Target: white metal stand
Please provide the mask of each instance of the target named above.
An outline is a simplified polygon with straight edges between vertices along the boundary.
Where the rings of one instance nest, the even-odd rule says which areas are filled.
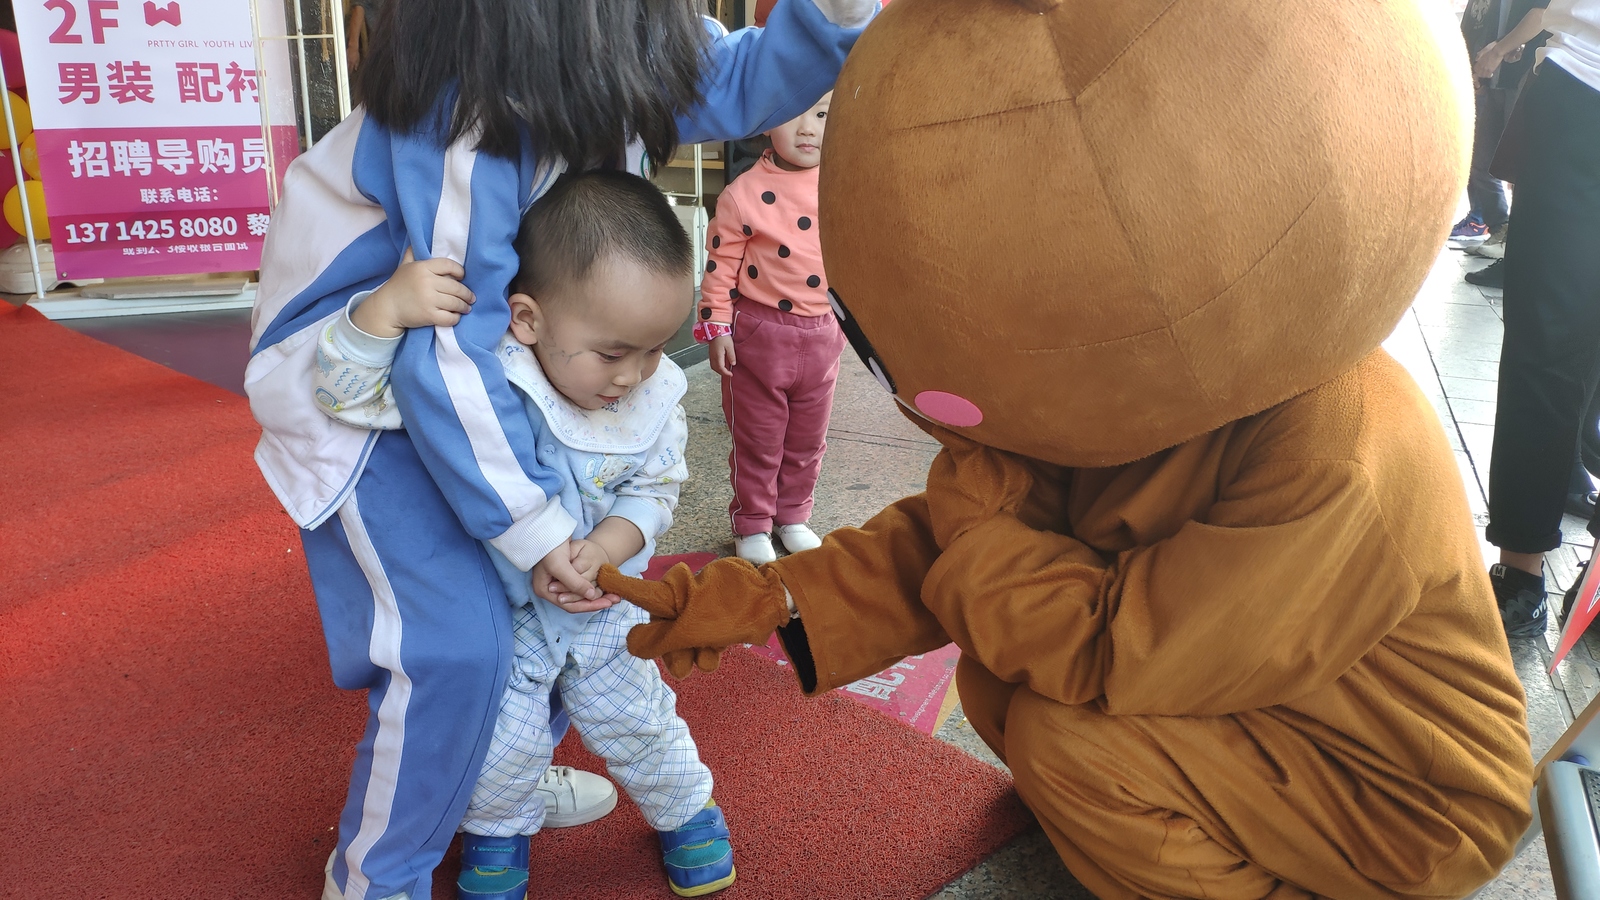
[[[704,161],[702,145],[695,143],[692,147],[693,157],[693,193],[664,191],[675,206],[681,206],[680,199],[689,201],[693,211],[686,227],[691,239],[694,259],[693,288],[697,292],[704,275],[708,221],[704,203]]]
[[[309,150],[316,138],[312,130],[311,93],[306,58],[306,41],[329,40],[333,43],[335,62],[335,88],[341,121],[350,114],[352,107],[347,54],[343,0],[328,0],[331,33],[305,34],[301,0],[293,0],[295,34],[265,34],[263,28],[259,0],[249,0],[254,36],[263,137],[267,154],[269,208],[275,208],[279,200],[278,163],[275,144],[272,139],[272,104],[268,96],[274,85],[269,73],[276,70],[269,64],[265,41],[280,41],[297,44],[298,71],[300,90],[300,113],[305,124],[301,136],[301,151]]]
[[[1535,785],[1531,801],[1532,821],[1518,843],[1512,858],[1516,859],[1538,838],[1545,833],[1540,797],[1541,787],[1546,791],[1558,785],[1543,785],[1557,770],[1572,770],[1569,760],[1584,760],[1590,765],[1600,765],[1600,695],[1596,695],[1544,756],[1535,769]],[[1588,837],[1573,834],[1573,821],[1559,821],[1550,825],[1559,831],[1544,836],[1559,900],[1591,900],[1562,891],[1567,882],[1561,867],[1572,864],[1572,860],[1565,860],[1554,845],[1558,834],[1562,844],[1571,844],[1574,836],[1592,847],[1593,821],[1583,822],[1591,829]],[[1559,784],[1564,793],[1571,794],[1574,789],[1570,778],[1563,778]],[[1580,797],[1568,797],[1570,808],[1587,801]],[[1485,889],[1481,889],[1472,896],[1477,896]],[[1560,771],[1566,777],[1570,772]]]

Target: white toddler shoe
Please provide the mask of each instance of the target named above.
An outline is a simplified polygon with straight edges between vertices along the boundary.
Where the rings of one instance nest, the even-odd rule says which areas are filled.
[[[615,808],[618,797],[616,789],[612,782],[604,776],[565,766],[550,766],[536,788],[545,802],[544,828],[572,827],[601,819]]]
[[[750,535],[734,535],[735,552],[738,557],[758,566],[775,561],[777,556],[771,540],[770,534],[764,532]]]
[[[778,535],[785,549],[791,553],[814,549],[821,546],[822,541],[806,523],[797,523],[778,527]]]

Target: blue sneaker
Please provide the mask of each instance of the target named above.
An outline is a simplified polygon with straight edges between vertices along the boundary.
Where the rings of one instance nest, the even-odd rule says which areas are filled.
[[[1461,245],[1479,242],[1489,237],[1489,229],[1477,212],[1472,212],[1454,225],[1449,236],[1451,241]]]
[[[658,831],[670,888],[678,897],[701,897],[721,890],[734,883],[736,876],[728,830],[721,810],[712,799],[706,807],[685,825],[673,831]]]
[[[457,900],[526,900],[529,876],[529,836],[493,837],[462,833],[462,869],[457,882]]]

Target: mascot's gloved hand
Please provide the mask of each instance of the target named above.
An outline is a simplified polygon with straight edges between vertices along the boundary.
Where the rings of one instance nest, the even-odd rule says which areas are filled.
[[[864,26],[872,19],[878,8],[878,0],[814,0],[816,6],[831,23],[842,28],[852,29]]]
[[[626,577],[612,566],[602,567],[597,580],[604,591],[623,597],[651,614],[652,622],[634,627],[628,637],[629,652],[642,659],[661,658],[673,677],[685,678],[695,666],[709,673],[718,667],[721,649],[736,643],[765,644],[773,632],[791,619],[785,587],[775,570],[760,570],[742,559],[726,558],[712,562],[695,575],[683,563],[673,566],[659,582]]]
[[[925,428],[945,445],[931,466],[927,481],[927,497],[934,535],[941,549],[949,549],[955,541],[973,528],[1003,514],[1017,514],[1034,488],[1034,477],[1026,462],[1017,456],[966,439],[946,430],[924,424]]]

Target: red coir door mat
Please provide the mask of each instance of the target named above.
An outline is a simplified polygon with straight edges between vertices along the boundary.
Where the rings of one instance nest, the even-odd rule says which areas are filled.
[[[365,706],[362,696],[333,688],[296,530],[262,483],[250,457],[258,432],[242,399],[49,323],[31,310],[0,310],[0,616],[0,870],[13,885],[62,886],[75,897],[317,897]],[[681,682],[681,706],[718,778],[717,795],[735,832],[740,880],[723,898],[911,898],[924,896],[983,858],[1029,822],[1002,774],[838,695],[811,702],[799,696],[787,671],[735,650],[719,673]],[[667,897],[649,830],[626,800],[607,820],[536,838],[535,898]],[[569,740],[559,758],[583,766],[597,765]],[[447,862],[438,881],[447,886],[455,871]]]

